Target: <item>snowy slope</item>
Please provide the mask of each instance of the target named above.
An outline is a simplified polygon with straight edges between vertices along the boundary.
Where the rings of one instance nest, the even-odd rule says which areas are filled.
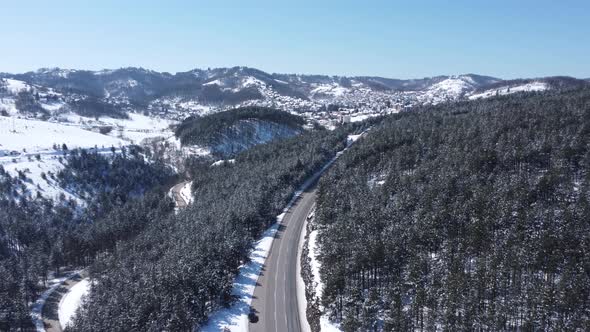
[[[52,149],[53,144],[65,144],[70,148],[78,147],[87,148],[96,146],[94,145],[107,147],[125,145],[128,143],[120,139],[83,129],[79,126],[61,123],[29,119],[23,119],[11,117],[0,117],[0,156],[7,154],[11,151],[23,152],[23,149],[30,153],[37,152],[45,152]]]
[[[84,129],[88,127],[83,123],[62,123],[12,117],[0,117],[0,164],[11,176],[18,177],[21,172],[26,178],[25,183],[28,194],[34,197],[39,194],[46,198],[58,199],[63,194],[67,200],[72,199],[80,205],[84,204],[82,198],[60,187],[50,174],[57,174],[64,166],[64,153],[61,149],[64,143],[68,149],[79,148],[92,149],[96,147],[99,152],[110,153],[111,147],[119,148],[130,144],[132,140],[139,140],[147,137],[158,136],[171,136],[172,132],[168,130],[169,121],[154,120],[141,115],[132,115],[129,120],[113,119],[105,119],[105,123],[120,126],[121,130],[114,130],[111,136]]]
[[[434,104],[449,100],[454,100],[459,98],[466,94],[470,93],[478,87],[477,83],[469,76],[465,75],[461,75],[459,76],[452,76],[437,83],[432,85],[422,93],[418,93],[418,99],[423,103],[434,103]]]
[[[9,93],[16,94],[24,90],[32,89],[31,85],[28,84],[22,81],[11,79],[6,79],[5,78],[4,83]]]
[[[99,95],[99,101],[112,105],[118,110],[146,111],[141,105],[147,105],[147,111],[162,118],[181,120],[191,114],[205,114],[242,106],[265,106],[303,113],[310,121],[323,123],[330,127],[330,122],[337,122],[333,113],[314,114],[329,105],[337,105],[347,112],[351,111],[375,114],[385,114],[394,112],[407,105],[438,102],[459,97],[466,91],[495,80],[489,77],[474,75],[449,76],[404,80],[375,77],[353,77],[318,75],[272,74],[248,67],[199,69],[173,74],[157,72],[140,68],[126,68],[99,71],[67,70],[57,68],[45,69],[22,74],[2,74],[7,78],[49,88],[64,94],[59,100],[65,104],[45,105],[45,109],[51,108],[55,111],[75,100]],[[24,89],[27,83],[10,82],[11,90]],[[14,110],[14,104],[7,103],[6,109]],[[71,95],[71,91],[77,91],[78,95]],[[100,108],[93,110],[100,113]],[[342,113],[337,108],[335,113]]]
[[[523,92],[544,91],[549,89],[549,84],[542,82],[532,82],[530,83],[513,86],[505,86],[500,88],[487,90],[486,91],[469,96],[469,99],[473,100],[476,99],[487,98],[498,95],[506,95],[519,92]]]
[[[140,144],[146,139],[157,137],[162,137],[166,138],[174,135],[169,126],[176,124],[178,121],[152,116],[148,116],[137,113],[128,113],[129,119],[120,119],[108,117],[93,118],[85,117],[71,113],[58,116],[58,120],[66,121],[73,125],[79,126],[83,128],[89,129],[101,127],[112,127],[112,131],[107,135],[126,141],[126,144]]]
[[[335,82],[330,84],[311,85],[315,87],[310,92],[312,98],[317,98],[319,99],[332,96],[332,97],[337,96],[341,96],[350,91],[350,89],[342,86]]]
[[[76,194],[62,188],[56,180],[52,178],[51,174],[56,175],[65,165],[58,160],[58,154],[54,155],[43,155],[39,161],[34,158],[22,157],[0,157],[0,164],[8,173],[11,177],[19,177],[19,172],[23,172],[26,177],[24,183],[26,187],[26,192],[20,194],[27,194],[32,197],[36,197],[37,193],[43,197],[58,200],[62,194],[66,200],[74,200],[80,206],[84,206],[84,200]]]
[[[180,191],[180,194],[183,199],[187,204],[191,204],[192,203],[194,198],[192,194],[192,188],[191,190],[192,185],[192,181],[190,181],[185,184]]]

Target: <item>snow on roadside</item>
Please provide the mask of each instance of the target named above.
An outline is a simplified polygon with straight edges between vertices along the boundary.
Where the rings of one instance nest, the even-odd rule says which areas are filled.
[[[278,229],[278,221],[263,233],[262,237],[255,245],[254,250],[249,254],[250,262],[240,267],[238,275],[234,281],[232,289],[232,295],[239,299],[228,308],[223,309],[212,315],[207,323],[200,331],[206,332],[221,331],[226,327],[231,331],[248,331],[248,314],[254,291],[257,280],[265,260],[269,253],[272,242]],[[285,214],[281,214],[277,219],[278,220]]]
[[[318,231],[314,230],[310,232],[309,239],[309,254],[311,261],[310,265],[313,277],[314,284],[316,289],[316,296],[321,298],[323,291],[323,284],[322,284],[319,272],[321,266],[317,258],[319,252],[317,244],[317,239]]]
[[[363,134],[359,134],[355,135],[348,135],[347,140],[347,147],[351,145],[359,139],[362,135]]]
[[[60,325],[64,328],[70,324],[77,310],[80,306],[84,297],[89,293],[91,284],[87,277],[76,284],[64,295],[60,301],[58,310],[58,314]]]
[[[226,328],[233,332],[240,332],[248,330],[248,317],[247,317],[257,281],[267,256],[268,256],[279,225],[288,211],[302,194],[321,174],[328,167],[332,164],[337,157],[334,157],[319,171],[308,179],[294,194],[291,200],[283,210],[283,212],[276,217],[276,222],[264,232],[260,240],[255,243],[254,249],[249,256],[249,263],[243,265],[239,270],[238,275],[235,279],[232,288],[232,295],[238,299],[229,308],[223,309],[217,312],[210,317],[206,325],[201,328],[201,332],[206,332],[221,331]]]
[[[192,181],[185,183],[185,185],[181,188],[180,193],[180,194],[182,198],[186,203],[187,205],[192,203],[193,202],[192,187]]]
[[[311,332],[311,328],[309,323],[307,319],[307,306],[308,308],[306,293],[306,285],[302,274],[301,257],[303,253],[303,248],[305,244],[307,230],[307,226],[309,215],[305,219],[302,229],[302,233],[300,236],[300,240],[298,246],[297,259],[296,270],[297,276],[296,281],[297,299],[299,318],[301,324],[301,328],[302,332]],[[314,214],[313,209],[310,215]]]
[[[308,188],[339,158],[350,145],[364,134],[363,134],[349,136],[347,142],[350,142],[344,150],[340,151],[318,171],[307,179],[294,194],[292,198],[283,211],[276,219],[277,222],[264,232],[261,239],[255,243],[254,250],[250,253],[249,258],[250,262],[240,267],[238,275],[234,280],[232,288],[232,295],[238,299],[228,308],[222,309],[213,314],[209,319],[205,326],[201,327],[201,331],[206,332],[221,331],[226,328],[233,332],[248,331],[248,317],[247,317],[254,292],[256,283],[262,267],[268,255],[275,235],[278,229],[278,225],[282,220],[286,213],[303,193]],[[305,294],[304,285],[298,282],[297,294]],[[299,307],[303,304],[299,302]]]
[[[37,332],[45,332],[44,322],[43,321],[42,314],[43,308],[47,300],[55,290],[59,288],[62,284],[64,282],[69,279],[74,277],[80,273],[80,271],[75,271],[63,277],[53,279],[48,282],[50,286],[46,291],[42,293],[40,297],[31,306],[31,316]]]
[[[262,267],[268,255],[279,224],[282,220],[287,212],[307,188],[311,186],[330,165],[341,155],[342,151],[329,161],[317,172],[304,182],[301,186],[294,194],[291,200],[284,209],[282,213],[276,218],[276,223],[264,232],[261,239],[256,242],[254,249],[249,256],[250,262],[240,267],[238,274],[234,281],[232,288],[232,295],[239,299],[228,308],[223,309],[212,315],[206,325],[200,329],[204,332],[220,331],[226,328],[233,332],[248,331],[248,317],[247,317],[254,292],[256,283]]]
[[[317,258],[319,251],[317,240],[318,230],[314,230],[310,232],[308,242],[308,255],[311,261],[310,264],[313,281],[312,280],[316,298],[321,299],[323,292],[324,286],[321,280],[320,273],[321,264]],[[320,317],[320,327],[321,331],[334,332],[338,332],[342,331],[338,325],[338,324],[331,322],[326,314],[324,308],[320,307],[321,312],[323,313]],[[338,152],[336,156],[328,163],[323,167],[319,174],[329,167],[341,155],[354,143],[360,139],[368,130],[360,134],[352,135],[348,135],[347,140],[347,147],[342,151]],[[300,311],[305,313],[307,309],[307,301],[299,301]],[[300,286],[298,282],[298,294],[302,294],[303,298],[305,298],[305,283]],[[309,216],[314,219],[315,210]],[[298,269],[299,278],[302,279],[300,271]],[[304,233],[307,229],[307,226],[304,226]],[[305,238],[305,234],[303,234],[301,238]]]
[[[321,264],[317,258],[319,253],[319,249],[317,241],[318,230],[312,230],[309,235],[309,241],[308,246],[309,250],[308,254],[311,260],[310,265],[313,278],[313,283],[315,290],[315,296],[320,300],[323,293],[324,286],[321,280],[320,274]],[[342,331],[338,325],[338,324],[331,322],[328,317],[325,313],[325,309],[320,305],[320,309],[322,313],[320,317],[320,327],[322,332],[338,332]]]

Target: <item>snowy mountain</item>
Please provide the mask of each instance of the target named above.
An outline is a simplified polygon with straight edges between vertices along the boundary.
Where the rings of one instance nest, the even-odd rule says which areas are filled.
[[[138,68],[94,71],[51,68],[20,74],[0,74],[6,80],[0,81],[1,109],[10,114],[26,111],[37,117],[49,117],[59,110],[90,117],[106,115],[117,118],[124,118],[131,112],[144,112],[159,117],[180,121],[190,115],[201,115],[243,106],[265,106],[300,113],[310,120],[329,126],[334,124],[334,115],[345,116],[366,116],[397,112],[413,105],[432,104],[475,96],[484,97],[505,93],[508,87],[513,91],[538,91],[543,89],[541,85],[515,88],[519,85],[533,84],[533,80],[506,81],[492,77],[470,74],[406,80],[364,76],[354,77],[318,75],[274,74],[246,67],[198,69],[173,74]],[[561,77],[543,79],[549,89],[589,83],[571,78]],[[22,100],[16,106],[16,100],[19,94]]]
[[[257,69],[245,67],[198,69],[173,74],[132,67],[113,70],[92,71],[54,68],[45,68],[21,74],[0,73],[0,115],[80,125],[86,129],[99,130],[103,127],[121,128],[142,116],[144,124],[155,119],[164,119],[169,123],[181,121],[192,115],[202,115],[244,106],[265,106],[300,114],[310,122],[316,122],[329,127],[343,120],[353,121],[376,115],[397,112],[415,105],[433,104],[460,99],[474,99],[525,91],[539,91],[589,85],[588,81],[565,77],[512,80],[508,81],[486,76],[471,74],[413,79],[396,79],[362,76],[357,77],[268,73]],[[154,128],[138,128],[148,132]]]
[[[374,77],[356,77],[284,74],[270,74],[257,69],[245,67],[198,69],[174,74],[157,72],[140,68],[94,71],[47,68],[22,74],[0,74],[0,76],[23,84],[51,89],[62,95],[61,102],[68,99],[91,100],[109,105],[115,110],[132,111],[145,110],[165,116],[183,118],[185,112],[202,113],[249,105],[272,106],[284,109],[304,111],[316,111],[327,105],[333,104],[347,108],[368,109],[389,109],[426,100],[433,101],[456,98],[465,92],[469,92],[487,84],[498,82],[498,79],[470,74],[456,77],[442,76],[421,79],[403,80]]]

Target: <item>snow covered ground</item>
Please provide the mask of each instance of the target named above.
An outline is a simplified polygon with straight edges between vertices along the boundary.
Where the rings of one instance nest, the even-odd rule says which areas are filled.
[[[63,296],[59,304],[58,313],[60,325],[64,328],[70,324],[77,310],[80,306],[84,297],[89,293],[91,284],[89,279],[86,278],[75,284],[68,293]]]
[[[183,199],[187,204],[191,204],[193,202],[192,187],[192,181],[190,181],[185,184],[180,191],[180,194]]]
[[[349,90],[349,89],[340,85],[340,84],[333,82],[335,83],[329,84],[325,84],[315,85],[318,86],[311,90],[310,94],[314,97],[319,96],[327,96],[325,95],[334,96],[341,96],[350,91]]]
[[[449,100],[454,100],[474,90],[476,86],[476,84],[470,76],[466,75],[460,75],[458,76],[452,76],[431,86],[426,90],[415,93],[419,103],[432,104],[437,104]]]
[[[176,121],[155,117],[148,116],[136,113],[128,113],[129,119],[120,119],[107,117],[93,118],[85,117],[75,114],[69,113],[58,116],[58,119],[77,126],[84,128],[101,127],[108,126],[112,127],[112,131],[108,133],[108,135],[125,141],[129,144],[140,144],[145,138],[162,137],[168,137],[174,135],[169,126],[177,123]]]
[[[317,298],[321,298],[323,292],[324,286],[321,280],[320,273],[321,264],[317,258],[319,253],[319,248],[317,242],[318,230],[310,231],[309,237],[309,241],[308,245],[309,251],[308,253],[311,260],[311,270],[313,277],[313,281],[315,289],[315,294]],[[320,326],[322,332],[338,332],[342,331],[338,324],[331,322],[328,318],[323,307],[319,308],[323,314],[321,315],[320,320]]]
[[[150,117],[141,114],[129,113],[129,119],[98,118],[98,119],[83,117],[73,114],[63,114],[51,121],[44,121],[36,119],[0,116],[0,164],[13,177],[18,176],[20,171],[25,173],[27,179],[25,183],[28,192],[33,195],[40,193],[43,197],[55,199],[63,194],[68,199],[73,199],[83,205],[81,198],[60,187],[48,174],[56,174],[65,166],[59,159],[63,159],[64,153],[61,149],[64,144],[70,149],[76,148],[95,149],[108,153],[113,146],[117,149],[130,144],[139,143],[147,138],[173,136],[170,126],[173,121]],[[91,129],[102,126],[111,126],[113,129],[107,136]]]
[[[55,144],[60,147],[64,144],[69,148],[92,148],[96,146],[100,149],[109,150],[111,146],[119,147],[127,143],[120,139],[85,130],[79,127],[58,123],[29,119],[22,119],[11,117],[0,117],[0,164],[12,177],[17,177],[20,170],[28,178],[25,182],[28,192],[35,196],[38,191],[43,197],[55,199],[62,194],[68,199],[73,199],[80,203],[80,198],[60,187],[48,174],[56,174],[65,166],[58,160],[63,157],[64,151],[54,149]]]
[[[84,129],[78,126],[69,124],[11,117],[0,117],[0,156],[8,154],[12,151],[20,153],[25,152],[31,153],[46,150],[51,150],[54,144],[62,145],[66,144],[68,148],[73,148],[78,147],[85,148],[106,146],[104,147],[127,145],[128,143],[124,140]]]
[[[39,193],[44,197],[56,200],[63,194],[67,200],[73,199],[79,205],[84,205],[83,200],[77,195],[60,187],[57,181],[51,178],[50,174],[56,174],[65,166],[57,160],[58,155],[43,155],[40,160],[28,157],[19,157],[15,158],[9,157],[0,157],[0,165],[13,177],[19,177],[19,171],[24,173],[27,178],[24,182],[27,193],[34,197]],[[12,159],[18,160],[13,163]]]
[[[469,96],[470,100],[492,97],[498,95],[506,95],[519,92],[523,92],[544,91],[549,89],[549,84],[542,82],[533,82],[525,84],[516,86],[508,86],[497,89],[493,89]]]
[[[257,280],[265,260],[268,255],[273,240],[278,229],[278,223],[276,223],[264,232],[261,239],[256,242],[254,249],[250,254],[250,262],[240,267],[238,276],[235,278],[232,289],[232,296],[236,296],[237,300],[229,308],[220,310],[211,316],[206,326],[200,330],[204,332],[216,332],[221,331],[225,328],[235,332],[248,330],[248,317],[249,309]],[[278,222],[284,214],[283,214],[276,218]]]
[[[216,161],[211,164],[212,168],[214,166],[218,166],[222,165],[226,163],[230,163],[231,164],[235,163],[235,159],[228,159],[226,160],[220,160]]]

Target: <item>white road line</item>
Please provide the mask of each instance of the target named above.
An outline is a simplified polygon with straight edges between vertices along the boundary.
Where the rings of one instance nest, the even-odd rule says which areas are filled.
[[[290,216],[289,215],[289,211],[287,211],[285,217],[279,226],[279,229],[281,228],[280,225],[284,226],[285,229],[283,230],[282,237],[279,239],[280,243],[279,249],[278,256],[280,258],[283,246],[284,241],[284,236],[286,232],[286,228],[287,220]],[[277,316],[277,293],[278,277],[279,273],[275,273],[275,283],[274,296],[275,302],[274,300],[275,306],[274,310],[275,330],[277,330],[277,325],[278,321]],[[276,263],[276,270],[277,272],[281,269],[279,269],[279,265],[280,259],[277,258]]]

